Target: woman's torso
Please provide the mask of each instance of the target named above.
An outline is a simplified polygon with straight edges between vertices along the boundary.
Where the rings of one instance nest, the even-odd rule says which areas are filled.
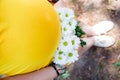
[[[1,0],[0,3],[0,74],[4,74],[9,76],[19,74],[21,74],[33,71],[41,68],[49,64],[51,60],[59,42],[60,38],[60,26],[59,19],[52,5],[46,0]]]

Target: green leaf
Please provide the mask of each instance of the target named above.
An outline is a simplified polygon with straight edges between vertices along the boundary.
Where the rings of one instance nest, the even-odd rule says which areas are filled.
[[[75,31],[75,35],[78,37],[81,37],[85,35],[86,33],[79,27],[80,21],[78,21],[76,27]],[[81,41],[80,45],[83,47],[85,44],[86,46],[86,42],[82,40],[79,41]]]
[[[86,42],[81,39],[80,38],[81,43],[80,44],[83,48],[86,44]]]
[[[79,37],[83,37],[81,36],[85,35],[85,33],[79,26],[80,21],[78,21],[76,26],[75,33],[76,31],[75,35]]]
[[[70,76],[69,71],[67,71],[59,77],[62,79],[65,79],[69,77]]]
[[[116,67],[120,67],[120,62],[117,62],[113,65]]]

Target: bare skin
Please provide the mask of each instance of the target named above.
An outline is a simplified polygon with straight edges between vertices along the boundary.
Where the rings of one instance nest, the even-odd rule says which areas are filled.
[[[50,80],[56,77],[57,77],[57,75],[54,69],[52,68],[54,67],[48,66],[50,67],[46,67],[37,71],[32,72],[27,74],[20,75],[9,77],[2,79],[0,80]],[[96,35],[92,30],[91,28],[84,28],[82,29],[86,32],[87,36],[90,36],[82,39],[85,41],[86,41],[87,45],[83,47],[79,47],[79,53],[83,53],[88,50],[92,45],[93,47],[94,41],[94,37],[91,36]],[[64,7],[65,6],[63,1],[61,0],[59,2],[55,4],[55,7]]]
[[[8,77],[0,80],[49,80],[53,78],[57,77],[57,75],[55,71],[52,67],[47,67],[45,68],[44,68],[34,72],[26,74],[14,76],[12,77]],[[46,74],[47,74],[47,75],[46,76]]]

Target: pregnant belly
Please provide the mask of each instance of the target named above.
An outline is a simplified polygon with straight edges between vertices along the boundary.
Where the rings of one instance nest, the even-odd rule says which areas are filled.
[[[6,75],[8,76],[26,73],[36,70],[37,70],[48,65],[51,61],[56,50],[61,36],[61,30],[58,16],[53,7],[47,0],[1,0],[0,3],[0,74]]]

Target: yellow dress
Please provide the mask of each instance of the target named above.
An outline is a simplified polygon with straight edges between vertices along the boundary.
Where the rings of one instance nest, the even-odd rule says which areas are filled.
[[[6,75],[9,76],[26,73],[34,71],[46,66],[50,63],[57,48],[61,35],[61,31],[59,19],[57,14],[55,11],[54,7],[46,0],[0,0],[0,74]]]

